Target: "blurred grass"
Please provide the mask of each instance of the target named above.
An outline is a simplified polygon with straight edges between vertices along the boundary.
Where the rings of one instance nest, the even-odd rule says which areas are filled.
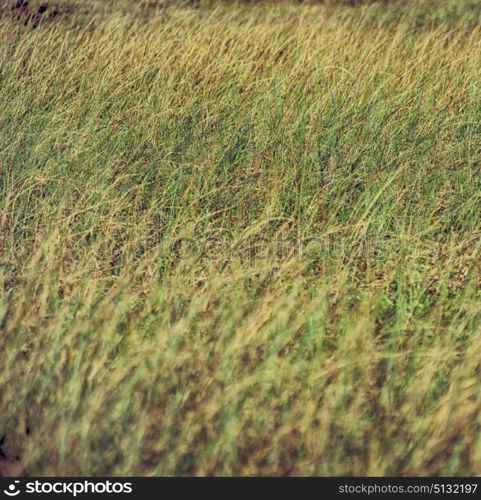
[[[1,474],[8,475],[473,475],[481,474],[480,313],[480,26],[481,10],[475,2],[446,2],[434,4],[364,4],[359,6],[270,4],[265,5],[183,4],[159,8],[140,2],[83,3],[67,13],[58,1],[38,18],[6,9],[0,19],[0,329],[0,402]],[[38,3],[30,2],[28,12],[33,13]]]

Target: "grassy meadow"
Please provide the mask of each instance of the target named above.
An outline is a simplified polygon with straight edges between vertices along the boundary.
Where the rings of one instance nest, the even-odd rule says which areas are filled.
[[[0,475],[228,475],[481,475],[481,4],[466,0],[391,2],[262,3],[258,4],[101,1],[4,2],[0,10]]]

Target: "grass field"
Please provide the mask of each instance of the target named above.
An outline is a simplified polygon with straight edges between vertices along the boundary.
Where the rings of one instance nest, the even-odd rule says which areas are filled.
[[[42,2],[4,3],[0,14],[0,474],[11,475],[481,475],[481,4],[467,1],[340,4],[174,4],[164,7],[154,2]]]

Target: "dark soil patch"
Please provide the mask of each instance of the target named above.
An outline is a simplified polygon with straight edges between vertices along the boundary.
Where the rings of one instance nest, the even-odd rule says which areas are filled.
[[[9,477],[14,476],[18,474],[18,467],[20,463],[20,456],[16,455],[6,451],[7,445],[8,445],[7,441],[6,436],[0,436],[0,477]]]
[[[5,18],[9,18],[22,23],[25,26],[33,29],[37,27],[42,23],[69,17],[75,13],[89,14],[89,9],[78,5],[70,4],[57,4],[53,2],[36,3],[26,0],[16,0],[6,3],[0,6],[0,19]]]

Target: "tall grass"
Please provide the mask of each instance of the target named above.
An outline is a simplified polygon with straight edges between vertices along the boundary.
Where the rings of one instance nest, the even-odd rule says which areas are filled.
[[[0,20],[0,347],[0,471],[5,475],[479,475],[481,471],[481,349],[480,268],[481,10],[475,3],[455,1],[434,5],[227,5],[150,7],[143,3],[92,3],[51,19],[44,16],[35,28],[6,11]]]

